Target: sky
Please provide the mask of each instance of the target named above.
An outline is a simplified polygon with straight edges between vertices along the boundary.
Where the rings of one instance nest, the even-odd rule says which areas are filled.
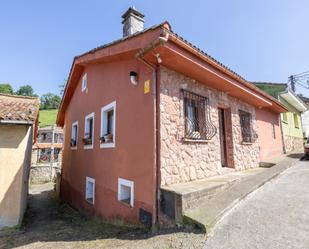
[[[158,0],[154,1],[102,0],[12,0],[8,1],[0,0],[0,83],[10,83],[16,91],[20,85],[31,84],[35,92],[40,95],[48,92],[59,93],[59,85],[63,84],[68,77],[74,56],[121,37],[122,33],[121,15],[126,11],[128,7],[133,6],[145,15],[145,28],[160,23],[166,20],[170,23],[174,31],[212,56],[248,80],[253,81],[287,82],[288,76],[309,71],[309,0],[258,0],[254,1],[242,0],[219,0],[215,1],[205,0]],[[297,91],[309,97],[309,90],[298,87]]]

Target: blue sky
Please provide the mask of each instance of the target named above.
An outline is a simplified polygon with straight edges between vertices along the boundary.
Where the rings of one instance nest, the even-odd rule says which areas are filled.
[[[36,93],[41,94],[48,92],[59,93],[58,86],[67,78],[72,63],[73,57],[90,49],[121,37],[122,33],[121,15],[130,6],[134,6],[145,14],[145,26],[148,27],[166,20],[170,22],[173,30],[211,55],[244,77],[248,80],[263,81],[286,82],[289,75],[309,71],[309,0],[268,0],[250,1],[246,0],[198,1],[166,1],[138,1],[116,0],[112,1],[94,0],[55,0],[51,1],[33,0],[12,0],[0,2],[0,82],[11,83],[16,90],[20,85],[28,84],[32,85]],[[309,92],[298,87],[299,91],[309,96]]]

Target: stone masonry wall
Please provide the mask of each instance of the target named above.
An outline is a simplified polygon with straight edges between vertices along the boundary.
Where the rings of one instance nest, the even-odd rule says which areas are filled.
[[[289,153],[293,151],[303,151],[304,149],[304,140],[302,138],[290,136],[285,135],[284,137],[284,141],[285,145],[286,153]]]
[[[217,91],[178,73],[165,68],[161,68],[160,77],[161,81],[160,90],[160,113],[161,117],[160,121],[161,141],[161,186],[202,179],[211,176],[222,174],[220,147],[219,132],[208,142],[187,142],[183,141],[184,131],[184,120],[183,101],[181,95],[181,89],[185,89],[189,91],[209,98],[211,118],[212,123],[219,129],[218,107],[231,109],[232,132],[231,137],[233,146],[231,156],[236,170],[258,167],[259,163],[259,151],[258,140],[251,144],[242,144],[240,122],[238,112],[242,110],[252,113],[252,121],[253,130],[256,131],[255,108],[252,106],[236,99],[223,92]]]

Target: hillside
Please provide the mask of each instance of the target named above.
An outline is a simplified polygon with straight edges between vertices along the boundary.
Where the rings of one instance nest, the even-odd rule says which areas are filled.
[[[49,110],[40,110],[39,117],[39,126],[41,127],[52,126],[50,125],[55,124],[58,111],[58,109],[53,109]]]

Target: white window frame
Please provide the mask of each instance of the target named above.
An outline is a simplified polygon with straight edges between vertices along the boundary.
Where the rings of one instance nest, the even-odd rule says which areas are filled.
[[[87,77],[87,73],[85,73],[82,78],[82,89],[81,89],[83,93],[87,88],[87,82],[88,84],[87,80],[88,82]]]
[[[121,196],[121,186],[125,186],[130,188],[130,206],[133,207],[134,205],[134,182],[132,181],[121,178],[118,178],[118,201],[123,202],[121,203],[125,203],[121,200],[123,200]]]
[[[100,148],[115,148],[116,144],[116,101],[114,101],[109,104],[101,108],[101,121],[100,134],[100,138],[104,135],[106,134],[107,127],[107,119],[106,121],[107,116],[107,112],[113,109],[114,113],[113,128],[113,142],[105,143],[101,143],[100,141]]]
[[[84,132],[84,134],[83,138],[85,138],[87,127],[87,120],[91,118],[93,119],[92,128],[92,144],[88,145],[84,145],[84,149],[93,149],[94,139],[94,131],[95,125],[94,127],[95,117],[95,113],[93,112],[85,116]]]
[[[73,147],[70,145],[71,150],[76,150],[78,145],[78,121],[74,121],[76,122],[72,123],[71,130],[71,138],[70,143],[71,145],[71,141],[73,138],[73,128],[76,124],[77,127],[76,134],[76,146]]]
[[[89,203],[94,205],[95,203],[95,179],[94,179],[90,177],[86,177],[86,181],[85,192],[85,200]],[[93,195],[93,202],[90,202],[87,197],[88,197],[87,194],[88,194],[87,192],[88,182],[91,182],[93,185],[92,193]]]

